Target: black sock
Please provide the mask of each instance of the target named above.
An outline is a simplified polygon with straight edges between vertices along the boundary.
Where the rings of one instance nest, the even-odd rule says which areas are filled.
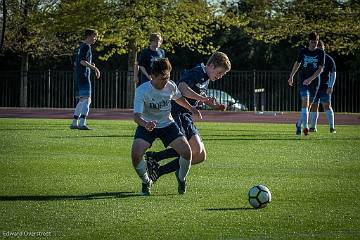
[[[172,148],[168,148],[159,152],[155,152],[154,151],[153,156],[156,160],[157,161],[161,161],[161,160],[175,157],[179,157],[179,154],[175,151],[176,150]]]
[[[161,165],[159,169],[158,170],[158,175],[159,177],[165,174],[172,173],[170,172],[175,172],[179,167],[180,169],[179,161],[179,157],[177,157],[177,158],[166,164],[162,166]]]

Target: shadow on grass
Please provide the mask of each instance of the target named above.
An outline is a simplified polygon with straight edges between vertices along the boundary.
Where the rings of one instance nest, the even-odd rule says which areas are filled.
[[[132,138],[135,136],[133,135],[119,135],[113,134],[115,135],[85,135],[69,136],[49,136],[48,138],[64,139],[67,138],[67,139],[70,138]]]
[[[237,208],[208,208],[203,210],[208,211],[237,211],[252,210],[256,210],[256,209],[249,207],[239,207]]]
[[[102,193],[87,194],[81,195],[37,195],[39,196],[31,195],[9,196],[0,196],[0,201],[54,201],[75,200],[93,200],[106,199],[119,198],[136,197],[140,197],[140,195],[136,193],[130,192],[104,192]]]

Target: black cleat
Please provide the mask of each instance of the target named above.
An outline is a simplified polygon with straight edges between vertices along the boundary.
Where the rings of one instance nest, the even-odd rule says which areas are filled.
[[[330,133],[334,133],[335,134],[336,133],[336,129],[334,128],[330,128]]]
[[[149,196],[151,195],[151,191],[150,191],[152,183],[151,179],[150,182],[146,183],[142,183],[142,189],[140,193],[141,196]]]
[[[175,173],[177,181],[178,181],[178,192],[179,194],[183,194],[186,193],[186,181],[181,181],[178,176],[179,170],[179,168]]]

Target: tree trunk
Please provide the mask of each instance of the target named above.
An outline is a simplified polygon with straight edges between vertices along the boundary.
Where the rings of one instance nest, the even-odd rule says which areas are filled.
[[[135,93],[134,73],[134,65],[137,58],[137,52],[135,46],[133,42],[130,42],[129,45],[128,63],[127,80],[127,89],[126,104],[126,108],[133,108],[134,97]]]
[[[27,53],[23,53],[21,57],[21,64],[20,87],[20,107],[27,107],[28,103],[27,102],[28,81],[28,55]]]

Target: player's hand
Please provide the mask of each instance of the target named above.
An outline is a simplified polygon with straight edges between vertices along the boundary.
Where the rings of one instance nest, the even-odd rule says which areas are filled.
[[[303,81],[303,85],[309,85],[312,81],[312,79],[310,78],[308,78]]]
[[[227,107],[225,104],[216,104],[213,109],[216,110],[221,111],[225,111]]]
[[[194,107],[193,108],[192,106],[191,111],[193,115],[196,115],[200,118],[198,119],[202,119],[202,115],[200,111]]]
[[[333,91],[333,88],[327,88],[327,91],[326,91],[328,95],[331,95]]]
[[[204,101],[202,102],[205,104],[211,106],[216,104],[216,99],[212,97],[206,97]]]
[[[97,79],[99,79],[101,74],[100,73],[99,69],[98,68],[94,66],[95,75]]]
[[[138,84],[139,82],[139,78],[134,76],[133,80],[135,84]]]
[[[157,121],[150,121],[146,123],[144,127],[145,127],[145,129],[151,132],[155,127],[157,123]]]
[[[289,77],[288,82],[289,86],[293,86],[293,78],[291,77]]]

